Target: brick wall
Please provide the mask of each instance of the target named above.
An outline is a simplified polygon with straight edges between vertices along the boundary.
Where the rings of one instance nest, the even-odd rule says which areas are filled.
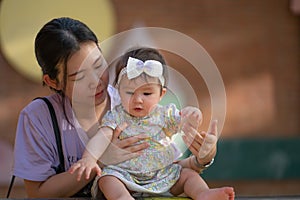
[[[223,78],[227,95],[227,116],[223,131],[223,137],[272,136],[300,136],[300,111],[299,100],[300,95],[299,40],[300,30],[298,17],[290,11],[290,2],[286,0],[255,0],[251,1],[243,0],[238,1],[218,0],[213,1],[207,0],[174,0],[170,1],[166,0],[141,1],[137,0],[112,0],[117,18],[117,33],[131,28],[137,23],[141,23],[147,26],[164,27],[184,33],[199,42],[208,52],[216,64]],[[13,143],[18,114],[22,108],[34,97],[49,93],[47,89],[21,76],[11,68],[2,55],[0,55],[0,92],[0,117],[1,139],[6,140]],[[197,95],[205,117],[203,129],[207,127],[210,114],[210,103],[207,88],[204,83],[199,84],[199,77],[195,77],[193,72],[185,70],[185,66],[189,64],[184,59],[165,52],[169,65],[174,66],[190,80],[195,90],[200,91]]]
[[[198,41],[208,52],[219,68],[225,84],[227,95],[227,116],[223,131],[223,137],[272,136],[300,135],[300,108],[299,104],[300,96],[300,70],[299,43],[300,37],[299,17],[292,13],[290,9],[290,2],[281,0],[256,0],[252,1],[242,0],[238,1],[218,0],[213,1],[207,0],[190,1],[175,0],[171,1],[163,0],[142,1],[132,0],[127,1],[113,0],[116,9],[118,21],[118,32],[132,28],[136,22],[142,22],[146,26],[152,26],[168,28],[181,32]],[[194,73],[185,71],[184,66],[189,64],[180,59],[166,55],[170,65],[178,68],[182,67],[181,71],[202,94],[199,93],[201,108],[204,112],[205,116],[209,116],[210,106],[207,102],[208,94],[203,85],[198,84],[198,77],[195,81]],[[206,118],[203,128],[207,125],[209,118]]]

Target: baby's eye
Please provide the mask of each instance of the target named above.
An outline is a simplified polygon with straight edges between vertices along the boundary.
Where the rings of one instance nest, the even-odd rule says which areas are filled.
[[[144,95],[147,96],[151,95],[153,93],[147,92],[145,92]]]

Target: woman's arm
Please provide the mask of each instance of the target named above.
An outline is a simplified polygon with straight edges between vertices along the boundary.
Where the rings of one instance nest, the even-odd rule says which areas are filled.
[[[64,173],[57,174],[49,178],[45,181],[41,182],[37,181],[24,180],[26,192],[29,198],[60,198],[69,197],[75,194],[79,191],[95,177],[96,173],[92,171],[90,178],[88,179],[83,179],[79,181],[77,181],[77,173],[71,174],[67,172],[62,172]]]

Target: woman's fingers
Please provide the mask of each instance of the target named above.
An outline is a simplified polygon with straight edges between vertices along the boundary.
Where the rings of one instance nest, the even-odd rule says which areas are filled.
[[[127,138],[121,140],[115,136],[119,134],[117,133],[122,130],[122,128],[118,128],[114,134],[112,143],[110,144],[104,153],[101,157],[99,161],[103,164],[107,165],[110,164],[116,164],[132,158],[136,157],[141,154],[143,150],[149,147],[149,146],[148,142],[136,143],[149,137],[148,135],[143,134]]]
[[[204,134],[198,132],[196,129],[192,128],[190,128],[189,131],[184,133],[183,139],[185,143],[193,154],[196,155],[198,154],[199,150],[200,149],[204,139],[202,135]]]
[[[196,143],[201,145],[203,142],[205,135],[206,134],[200,133],[195,129],[191,127],[189,127],[185,133],[184,135],[188,138],[187,139],[190,143],[191,146],[193,144],[191,143]]]
[[[112,140],[117,139],[118,139],[121,133],[127,126],[127,125],[128,124],[125,123],[121,124],[122,125],[116,127],[116,128],[113,132]]]
[[[125,161],[136,157],[140,155],[142,153],[138,152],[136,153],[128,153],[123,155],[122,160]]]
[[[202,144],[200,149],[198,153],[198,158],[204,158],[215,148],[218,138],[217,124],[217,120],[212,120],[209,127],[208,131],[205,136],[204,138],[204,142]]]
[[[184,142],[187,146],[190,151],[191,151],[191,153],[195,155],[196,152],[196,155],[198,151],[197,151],[189,144],[191,144],[190,140],[189,142],[187,138],[184,134],[182,137],[182,138]]]
[[[116,145],[118,147],[122,149],[126,149],[125,148],[135,144],[136,143],[140,141],[148,138],[149,136],[145,135],[147,134],[142,134],[135,136],[127,138],[120,140],[119,137],[121,133],[128,125],[125,123],[123,123],[114,130],[113,134],[112,143]]]
[[[123,149],[124,149],[124,150],[129,148],[130,149],[133,144],[135,146],[136,143],[142,140],[144,140],[148,138],[149,138],[149,136],[142,134],[140,135],[134,136],[123,139],[118,141],[118,142],[117,146]],[[133,150],[135,149],[134,147]]]
[[[218,137],[218,133],[217,126],[218,121],[216,120],[212,120],[209,127],[208,132],[208,134],[212,134]]]
[[[123,149],[129,153],[136,153],[140,154],[143,152],[141,151],[149,147],[149,143],[148,142],[144,142],[139,144],[128,146],[127,148]]]

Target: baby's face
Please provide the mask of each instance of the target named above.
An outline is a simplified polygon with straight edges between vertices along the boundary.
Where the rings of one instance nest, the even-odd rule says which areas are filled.
[[[150,77],[146,79],[143,77],[138,77],[129,81],[126,75],[124,75],[121,80],[119,85],[119,91],[121,99],[122,104],[124,108],[127,112],[133,116],[138,117],[143,117],[147,116],[160,101],[167,89],[161,87],[157,78],[152,78]]]

